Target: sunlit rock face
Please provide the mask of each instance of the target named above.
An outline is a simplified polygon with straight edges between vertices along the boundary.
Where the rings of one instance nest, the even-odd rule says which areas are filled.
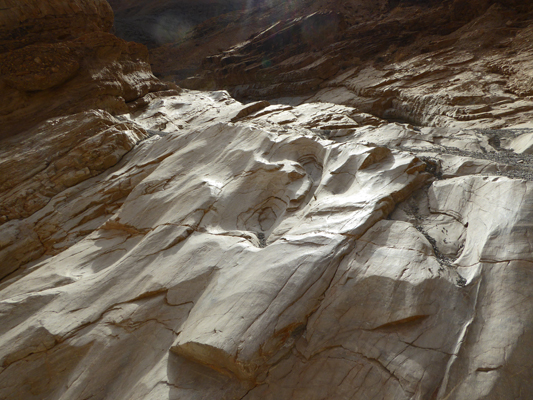
[[[3,85],[26,96],[20,111],[5,111],[0,135],[0,398],[28,400],[114,399],[255,399],[319,400],[328,399],[531,399],[533,376],[532,286],[533,140],[530,128],[516,123],[527,119],[527,107],[499,115],[497,130],[484,119],[472,119],[469,126],[457,124],[458,118],[442,119],[439,128],[388,121],[354,105],[358,98],[340,85],[341,95],[318,90],[309,101],[264,100],[242,103],[223,90],[200,92],[164,84],[150,74],[144,47],[124,42],[102,31],[55,43],[35,43],[9,53],[13,69],[31,66],[21,54],[36,54],[44,65],[52,59],[63,66],[48,76],[2,72]],[[351,23],[335,12],[323,12],[300,20],[297,26],[327,26],[322,39],[327,41]],[[349,76],[371,84],[382,77],[377,69]],[[528,39],[514,39],[526,62]],[[265,48],[283,36],[263,34]],[[429,82],[413,80],[411,94]],[[284,26],[307,37],[308,30]]]
[[[345,1],[340,2],[315,0],[310,2],[267,2],[252,5],[240,13],[228,13],[221,17],[206,21],[181,40],[151,51],[154,69],[159,75],[173,79],[181,86],[193,89],[226,89],[237,99],[247,101],[287,97],[291,104],[316,101],[331,102],[355,107],[386,119],[430,126],[491,127],[504,127],[509,120],[508,115],[513,114],[515,124],[529,121],[533,110],[531,65],[533,35],[530,23],[533,11],[530,2],[502,1]],[[208,54],[197,48],[210,50]]]

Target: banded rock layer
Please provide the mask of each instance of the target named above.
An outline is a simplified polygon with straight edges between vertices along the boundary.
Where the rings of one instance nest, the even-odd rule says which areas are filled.
[[[532,197],[529,156],[493,148],[483,131],[415,130],[407,125],[387,123],[344,106],[316,102],[295,107],[266,106],[242,105],[223,92],[186,92],[158,99],[139,112],[118,117],[92,112],[47,121],[4,157],[30,147],[38,160],[47,150],[34,142],[56,131],[64,141],[82,128],[93,135],[53,163],[54,170],[33,171],[17,182],[2,202],[8,220],[2,226],[2,315],[2,398],[78,398],[245,398],[328,399],[363,396],[383,398],[527,398],[530,366],[530,241]],[[68,164],[71,169],[62,174],[58,166]],[[459,156],[453,148],[469,149]]]
[[[26,95],[26,106],[43,110],[38,118],[22,121],[23,112],[6,111],[6,120],[20,118],[9,133],[3,128],[0,145],[0,399],[247,399],[531,399],[533,322],[532,286],[533,135],[518,111],[499,115],[499,128],[475,119],[463,127],[444,119],[439,127],[390,122],[357,107],[325,100],[323,93],[308,101],[238,102],[224,90],[199,92],[161,83],[149,73],[143,47],[124,42],[103,31],[48,45],[70,49],[91,40],[86,50],[97,57],[81,57],[80,72],[55,85],[28,92],[24,78],[15,86],[8,73],[2,72],[3,85]],[[42,109],[43,101],[52,94],[65,107]],[[90,96],[73,97],[69,87],[80,82]],[[94,100],[100,94],[112,96],[114,106]],[[50,81],[33,77],[28,81],[36,86]],[[317,19],[335,20],[337,14],[321,14]],[[17,49],[8,55],[16,61]]]
[[[182,40],[151,50],[154,69],[158,75],[173,79],[181,86],[193,89],[226,89],[237,99],[246,101],[282,98],[291,104],[319,101],[352,106],[391,121],[400,121],[427,126],[489,127],[494,128],[529,122],[533,105],[531,101],[531,25],[533,10],[529,2],[501,1],[388,1],[368,2],[359,0],[338,2],[317,0],[310,2],[273,2],[248,8],[240,14],[231,13],[204,22]],[[209,49],[211,54],[202,53],[201,49]]]

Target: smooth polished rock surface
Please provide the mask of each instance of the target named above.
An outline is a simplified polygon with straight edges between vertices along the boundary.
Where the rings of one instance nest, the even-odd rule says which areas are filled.
[[[365,16],[381,16],[379,21],[358,23],[350,2],[330,3],[327,10],[311,10],[326,3],[313,2],[301,19],[296,13],[249,38],[245,44],[208,62],[225,64],[222,80],[240,76],[258,85],[238,89],[260,96],[255,102],[241,103],[224,90],[197,92],[159,81],[150,71],[147,49],[104,32],[110,9],[101,1],[50,2],[8,3],[8,12],[24,10],[49,35],[39,42],[27,32],[0,60],[0,398],[23,400],[201,400],[298,400],[385,399],[472,400],[531,399],[533,376],[533,280],[532,267],[533,159],[531,152],[530,45],[527,7],[514,1],[414,2],[360,1],[358,10]],[[401,56],[402,47],[379,50],[387,62],[370,59],[342,71],[332,55],[353,48],[375,54],[369,35],[385,40],[403,29],[411,40],[424,21],[431,24],[427,51]],[[249,49],[257,58],[275,49],[294,33],[316,52],[295,54],[289,45],[279,68],[265,63],[261,75],[238,75]],[[288,11],[269,2],[259,26]],[[54,36],[60,20],[72,29],[73,36]],[[463,47],[448,51],[449,35]],[[245,23],[253,25],[253,14],[242,12]],[[283,91],[306,94],[282,99]],[[36,6],[47,24],[34,18]],[[353,41],[335,46],[347,34]],[[86,25],[80,28],[80,15],[87,15]]]
[[[481,130],[434,129],[387,123],[349,107],[323,103],[295,106],[243,105],[222,92],[184,91],[179,95],[156,98],[140,110],[117,118],[98,111],[47,121],[22,141],[3,140],[3,169],[17,169],[19,148],[33,148],[44,131],[57,134],[44,138],[40,153],[62,140],[64,154],[50,154],[47,168],[38,152],[26,174],[4,183],[10,187],[0,232],[4,277],[0,288],[2,320],[0,391],[3,398],[195,399],[202,398],[231,399],[340,399],[348,397],[468,399],[528,398],[531,366],[530,242],[531,182],[511,176],[520,167],[527,178],[531,165],[527,155],[497,159],[508,151],[494,148]],[[482,175],[493,170],[505,176]],[[464,154],[453,154],[461,146]]]

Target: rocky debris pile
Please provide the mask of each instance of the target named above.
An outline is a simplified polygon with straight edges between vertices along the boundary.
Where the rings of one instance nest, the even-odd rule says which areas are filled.
[[[0,398],[25,400],[108,399],[274,399],[309,400],[357,398],[402,399],[528,399],[533,391],[533,255],[533,129],[522,123],[529,113],[524,97],[504,103],[515,111],[498,115],[499,129],[489,116],[463,121],[450,114],[435,127],[383,119],[354,95],[357,82],[387,80],[378,67],[362,67],[357,74],[345,71],[338,85],[320,89],[307,100],[239,102],[226,91],[171,89],[149,73],[145,48],[99,31],[61,42],[36,43],[2,54],[2,85],[24,106],[3,115],[0,147]],[[271,31],[251,38],[263,47],[243,47],[257,56],[290,38],[322,26],[325,32],[303,46],[333,43],[353,23],[336,12],[323,12],[276,25]],[[371,91],[410,80],[409,93],[429,91],[432,70],[417,81],[415,70],[407,79],[369,86]],[[527,29],[523,28],[512,40],[525,66],[515,74],[527,74]],[[496,107],[489,96],[479,94],[478,102],[493,116]],[[455,98],[471,99],[470,85],[456,86]],[[246,58],[218,58],[211,62],[238,66]],[[440,114],[444,103],[435,103],[428,119]],[[494,62],[488,59],[475,55],[477,64]]]

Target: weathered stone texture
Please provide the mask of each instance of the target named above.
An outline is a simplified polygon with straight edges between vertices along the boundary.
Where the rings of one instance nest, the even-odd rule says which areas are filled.
[[[269,51],[295,32],[303,38],[310,27],[325,26],[323,34],[303,44],[316,47],[317,58],[293,53],[282,62],[283,70],[272,83],[283,89],[313,74],[330,83],[304,98],[274,98],[243,104],[224,90],[200,92],[162,83],[150,73],[146,47],[123,41],[91,25],[107,22],[108,8],[97,1],[54,4],[51,0],[42,12],[71,17],[78,36],[29,44],[1,54],[0,153],[0,398],[23,400],[119,399],[188,400],[298,400],[385,399],[472,400],[531,399],[533,376],[533,255],[533,165],[528,80],[529,28],[521,27],[511,41],[519,66],[507,65],[498,50],[491,57],[475,52],[481,36],[471,40],[471,49],[432,51],[388,64],[363,65],[342,72],[335,60],[317,53],[349,31],[354,22],[346,14],[330,11],[289,19],[250,39],[241,49]],[[479,10],[451,2],[423,7],[424,15],[436,15],[446,3],[464,18],[458,35],[471,35],[477,22],[496,19],[503,3],[479,2]],[[368,16],[378,8],[392,13],[417,10],[416,2],[367,2],[358,3]],[[232,51],[214,62],[233,67],[242,59]],[[506,92],[497,77],[478,72],[491,64],[495,75],[508,73]],[[393,121],[400,110],[410,110],[417,123]],[[74,14],[88,11],[87,26],[81,30]],[[263,94],[269,71],[253,90]],[[379,31],[380,22],[367,32]]]

